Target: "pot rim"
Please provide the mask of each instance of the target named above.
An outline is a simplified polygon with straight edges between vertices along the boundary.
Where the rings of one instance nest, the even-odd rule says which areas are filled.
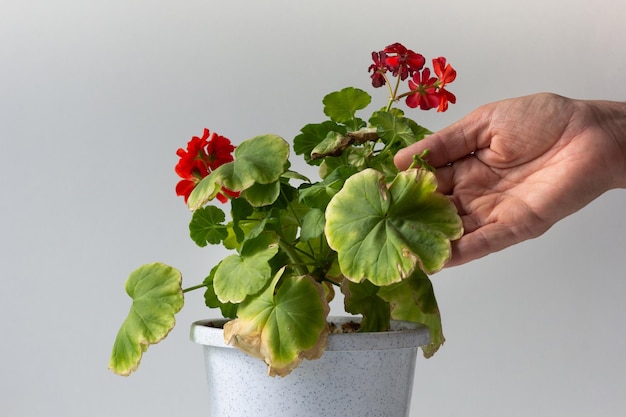
[[[411,322],[391,320],[391,331],[383,332],[331,333],[328,337],[328,345],[326,351],[385,350],[415,348],[428,344],[430,339],[430,329],[423,325]],[[221,326],[230,320],[221,318],[219,319],[207,319],[194,322],[191,326],[190,338],[193,342],[204,345],[221,348],[235,349],[235,347],[225,343],[222,328],[216,326]],[[340,325],[347,322],[360,320],[360,316],[329,316],[327,321]]]

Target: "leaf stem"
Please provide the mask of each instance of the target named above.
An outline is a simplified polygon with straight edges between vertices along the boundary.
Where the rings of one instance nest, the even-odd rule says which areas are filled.
[[[435,172],[437,170],[425,160],[425,158],[428,154],[430,151],[429,149],[425,149],[423,152],[418,155],[413,155],[413,160],[411,164],[408,169],[411,169],[417,167],[424,169],[425,169],[431,172]]]
[[[183,293],[185,293],[198,289],[207,287],[207,285],[205,284],[200,284],[184,289],[183,288]]]
[[[321,282],[328,282],[335,286],[340,287],[341,285],[340,283],[329,278],[324,276],[325,277],[321,277]]]
[[[298,254],[290,244],[286,243],[283,239],[279,239],[279,246],[285,253],[289,257],[291,264],[295,271],[299,275],[307,275],[308,271]]]
[[[298,224],[298,227],[301,228],[302,224],[300,216],[298,215],[290,201],[289,201],[285,195],[281,192],[281,196],[285,202],[287,206],[293,215],[294,218]],[[308,245],[311,252],[311,253],[315,253],[309,242],[307,242],[307,246]]]

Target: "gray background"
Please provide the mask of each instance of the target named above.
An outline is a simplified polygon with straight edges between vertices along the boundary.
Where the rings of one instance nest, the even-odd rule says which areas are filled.
[[[439,129],[487,102],[546,90],[573,97],[625,100],[626,53],[624,49],[626,2],[610,0],[336,1],[170,1],[156,0],[32,1],[0,0],[0,229],[2,338],[0,344],[0,416],[169,416],[202,415],[205,385],[200,348],[187,340],[190,322],[216,314],[203,308],[201,292],[190,294],[175,329],[164,344],[149,349],[138,372],[129,378],[116,377],[106,369],[113,338],[130,305],[122,286],[129,272],[142,263],[160,260],[181,268],[187,286],[197,284],[223,253],[218,249],[197,249],[187,235],[188,214],[181,199],[174,196],[176,149],[206,126],[239,142],[259,133],[273,132],[291,139],[305,123],[322,120],[321,99],[325,93],[350,85],[368,89],[383,106],[386,92],[370,89],[367,71],[371,52],[397,40],[430,58],[443,55],[458,69],[458,79],[449,87],[459,98],[446,114],[418,112],[412,114],[431,129]],[[540,237],[462,267],[450,268],[434,276],[448,342],[432,360],[418,360],[413,402],[413,416],[619,416],[626,412],[626,364],[624,250],[626,244],[626,191],[611,191]]]

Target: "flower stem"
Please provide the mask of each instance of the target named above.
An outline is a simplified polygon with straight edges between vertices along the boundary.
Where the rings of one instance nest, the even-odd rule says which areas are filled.
[[[398,75],[396,79],[396,83],[394,88],[392,92],[388,78],[385,76],[390,93],[390,97],[386,107],[384,111],[388,111],[390,110],[393,103],[393,102],[397,101],[400,97],[397,96],[398,90],[400,85],[401,79],[400,75],[402,71],[402,66],[400,66],[398,70]]]

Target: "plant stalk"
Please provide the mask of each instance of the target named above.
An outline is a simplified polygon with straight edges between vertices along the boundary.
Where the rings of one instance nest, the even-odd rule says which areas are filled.
[[[183,293],[185,293],[198,289],[202,288],[206,288],[208,286],[204,284],[200,284],[184,289],[183,288]]]

